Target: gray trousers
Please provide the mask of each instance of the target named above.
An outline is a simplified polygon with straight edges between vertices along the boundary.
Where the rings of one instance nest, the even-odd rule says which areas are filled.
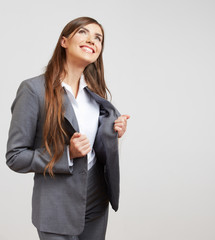
[[[107,191],[105,183],[102,169],[99,163],[97,161],[92,168],[88,172],[87,201],[85,219],[85,224],[84,231],[78,236],[64,235],[52,233],[38,231],[37,229],[40,240],[105,240],[105,236],[106,232],[108,217],[108,205],[109,203],[107,195]]]

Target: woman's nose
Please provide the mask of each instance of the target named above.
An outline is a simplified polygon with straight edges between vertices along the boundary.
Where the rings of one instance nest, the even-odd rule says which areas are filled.
[[[85,41],[88,43],[94,45],[94,41],[92,37],[87,37],[89,38]]]

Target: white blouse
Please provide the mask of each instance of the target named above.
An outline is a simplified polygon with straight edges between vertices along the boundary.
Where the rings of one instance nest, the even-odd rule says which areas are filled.
[[[78,91],[77,98],[75,98],[72,89],[69,85],[64,82],[62,82],[62,86],[65,88],[75,113],[78,122],[79,128],[80,133],[86,135],[90,143],[91,147],[91,151],[87,154],[88,164],[88,170],[93,166],[96,161],[96,158],[95,153],[93,149],[94,142],[98,127],[99,113],[99,105],[93,98],[89,96],[84,89],[87,85],[84,78],[84,75],[82,74],[79,85],[79,89]],[[69,166],[73,166],[73,159],[70,159],[69,150],[69,145],[67,148]]]

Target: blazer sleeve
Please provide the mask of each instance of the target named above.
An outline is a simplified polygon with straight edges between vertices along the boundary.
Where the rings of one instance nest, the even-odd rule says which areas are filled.
[[[12,116],[9,132],[7,145],[6,160],[7,165],[13,170],[20,173],[29,173],[27,172],[43,173],[45,167],[50,160],[50,156],[44,148],[35,148],[35,141],[36,133],[38,126],[38,121],[40,112],[39,97],[34,90],[32,86],[25,80],[20,86],[17,92],[17,94],[11,108]],[[53,170],[54,173],[65,174],[71,174],[71,169],[68,164],[67,153],[67,148],[65,144],[64,152],[62,156],[56,164],[54,165]]]

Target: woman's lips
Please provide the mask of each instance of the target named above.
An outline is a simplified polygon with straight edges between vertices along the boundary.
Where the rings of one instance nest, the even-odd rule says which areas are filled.
[[[84,45],[79,47],[82,48],[85,52],[90,53],[95,53],[94,49],[90,47]]]

